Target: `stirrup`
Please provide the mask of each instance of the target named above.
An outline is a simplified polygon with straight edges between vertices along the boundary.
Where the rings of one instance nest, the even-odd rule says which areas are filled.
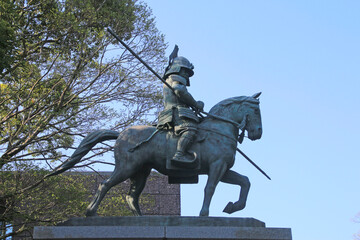
[[[192,169],[196,167],[197,167],[197,154],[194,152],[193,152],[186,155],[182,152],[176,152],[174,156],[171,160],[171,162],[174,166],[184,168]],[[187,155],[189,156],[191,154],[193,158],[192,159],[187,157]]]

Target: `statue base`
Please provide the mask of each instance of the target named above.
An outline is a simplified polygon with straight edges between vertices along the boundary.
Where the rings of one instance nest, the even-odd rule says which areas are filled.
[[[215,217],[190,217],[168,216],[143,216],[141,217],[101,217],[73,218],[61,223],[56,226],[39,226],[34,228],[33,238],[38,240],[63,239],[145,239],[149,240],[180,239],[208,239],[211,240],[222,239],[261,240],[292,240],[291,228],[269,228],[265,227],[265,223],[253,218],[237,218]]]

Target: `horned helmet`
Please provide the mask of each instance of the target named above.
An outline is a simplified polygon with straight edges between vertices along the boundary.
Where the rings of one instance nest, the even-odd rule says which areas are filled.
[[[175,45],[175,47],[173,51],[169,57],[169,64],[165,71],[164,77],[165,79],[171,74],[178,74],[182,71],[180,70],[183,69],[187,72],[189,77],[193,76],[194,74],[194,70],[193,72],[194,67],[192,63],[190,63],[190,61],[184,57],[180,56],[177,56],[177,54],[179,49],[177,45]],[[188,78],[187,81],[187,86],[190,86],[190,83]]]

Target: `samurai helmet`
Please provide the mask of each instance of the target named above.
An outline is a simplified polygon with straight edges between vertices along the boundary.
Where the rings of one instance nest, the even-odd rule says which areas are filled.
[[[180,73],[180,71],[183,67],[188,73],[190,78],[194,73],[193,69],[194,69],[193,63],[192,65],[189,60],[184,57],[180,56],[178,58],[177,53],[179,49],[177,45],[175,45],[175,47],[172,53],[169,57],[169,64],[165,71],[164,78],[165,78],[171,74],[176,73]]]

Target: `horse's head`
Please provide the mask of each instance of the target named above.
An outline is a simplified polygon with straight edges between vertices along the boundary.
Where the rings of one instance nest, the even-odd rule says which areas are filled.
[[[260,102],[258,98],[260,96],[261,92],[256,94],[255,94],[247,99],[247,100],[243,102],[242,107],[240,110],[244,116],[245,117],[247,118],[246,122],[245,129],[248,133],[248,138],[252,140],[256,140],[261,138],[262,134],[262,124],[261,117],[260,108],[259,104]]]
[[[221,116],[225,117],[239,123],[245,124],[245,129],[248,133],[248,138],[252,140],[256,140],[261,138],[262,132],[262,126],[260,109],[259,104],[260,103],[258,98],[261,93],[257,93],[250,97],[246,96],[235,97],[224,100],[219,103],[213,107],[210,111],[210,113]]]

